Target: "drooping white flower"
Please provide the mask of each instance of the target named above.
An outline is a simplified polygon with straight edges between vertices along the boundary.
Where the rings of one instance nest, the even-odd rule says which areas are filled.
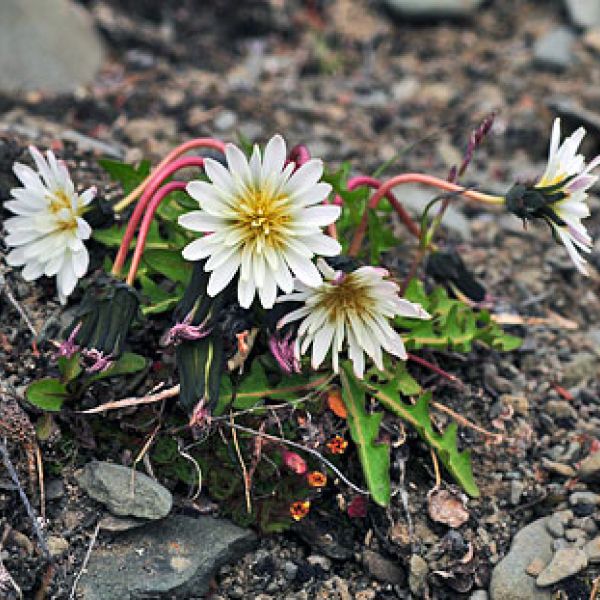
[[[545,173],[535,186],[547,196],[556,194],[558,199],[549,203],[548,207],[557,218],[548,218],[547,220],[560,240],[565,246],[577,269],[584,275],[588,275],[585,261],[579,251],[589,253],[592,246],[592,240],[581,220],[589,216],[591,212],[586,202],[588,189],[594,184],[598,177],[590,172],[600,165],[600,155],[586,165],[584,156],[577,152],[586,132],[582,126],[560,144],[560,119],[556,118],[554,122],[551,138],[548,163]]]
[[[91,227],[82,217],[85,207],[95,198],[96,188],[89,188],[81,194],[77,193],[66,166],[62,161],[57,160],[52,151],[47,151],[46,158],[32,145],[29,150],[36,164],[37,171],[21,163],[14,163],[13,171],[24,186],[11,190],[12,199],[4,203],[5,208],[17,215],[6,220],[4,224],[7,232],[6,243],[13,248],[6,257],[6,262],[12,266],[24,266],[22,274],[27,281],[35,280],[43,275],[56,277],[59,299],[63,304],[74,289],[78,279],[86,273],[90,259],[83,241],[90,237]]]
[[[321,276],[312,261],[313,255],[332,256],[339,254],[341,247],[337,241],[322,233],[322,227],[332,223],[340,216],[340,206],[321,205],[331,190],[331,185],[320,181],[323,171],[322,161],[310,159],[295,171],[295,163],[286,164],[286,146],[282,136],[276,135],[267,143],[263,155],[256,145],[249,161],[241,150],[232,144],[227,144],[225,151],[228,168],[209,158],[205,159],[205,170],[210,182],[194,181],[188,184],[187,191],[199,203],[200,209],[181,216],[178,222],[185,228],[207,234],[184,247],[183,257],[194,261],[207,258],[205,270],[211,273],[208,285],[208,294],[213,297],[223,290],[239,272],[238,299],[241,306],[246,308],[251,305],[257,291],[262,306],[269,309],[274,305],[278,287],[286,293],[293,291],[293,275],[309,287],[321,284]]]
[[[296,280],[296,292],[279,297],[278,302],[292,301],[303,302],[303,306],[289,313],[280,320],[278,328],[298,320],[303,320],[299,325],[296,352],[303,355],[312,344],[312,367],[317,370],[330,350],[333,370],[338,373],[339,355],[347,342],[348,354],[357,377],[362,378],[364,374],[366,353],[379,369],[383,370],[383,350],[404,360],[408,357],[401,337],[388,322],[397,315],[427,320],[431,316],[420,306],[400,297],[398,284],[384,278],[390,274],[383,268],[365,266],[348,273],[333,270],[324,260],[319,259],[317,264],[324,277],[322,284],[313,289]]]

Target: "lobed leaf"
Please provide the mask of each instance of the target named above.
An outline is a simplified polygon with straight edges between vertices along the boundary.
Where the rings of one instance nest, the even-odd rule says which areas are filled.
[[[365,409],[365,391],[355,376],[350,363],[346,360],[342,365],[340,374],[342,382],[342,396],[348,413],[347,418],[351,436],[357,448],[365,479],[374,501],[383,506],[387,506],[389,502],[391,493],[390,478],[390,453],[389,448],[386,444],[376,443],[383,413],[368,414]]]

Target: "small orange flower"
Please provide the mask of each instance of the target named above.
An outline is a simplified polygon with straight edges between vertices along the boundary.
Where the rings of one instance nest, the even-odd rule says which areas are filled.
[[[343,454],[348,446],[348,442],[341,436],[337,435],[326,444],[329,450],[333,454]]]
[[[326,486],[327,482],[327,478],[325,474],[319,471],[312,471],[307,476],[307,481],[310,487],[314,487],[318,488]]]
[[[290,513],[292,517],[295,521],[299,521],[305,517],[306,517],[309,512],[310,508],[310,500],[300,500],[292,503],[290,507]]]

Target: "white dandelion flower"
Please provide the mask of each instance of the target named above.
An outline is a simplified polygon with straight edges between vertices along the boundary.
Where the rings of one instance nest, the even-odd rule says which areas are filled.
[[[540,191],[550,200],[546,207],[554,214],[546,217],[558,238],[565,246],[577,269],[584,275],[588,275],[586,262],[579,252],[590,253],[592,246],[592,240],[581,220],[590,215],[590,210],[586,201],[588,196],[587,191],[599,177],[590,173],[600,165],[600,155],[586,165],[585,158],[578,150],[586,132],[582,126],[560,144],[560,118],[554,121],[550,144],[548,164],[544,175],[535,185],[535,189]],[[552,200],[553,196],[559,199]]]
[[[295,171],[295,163],[286,164],[286,146],[282,137],[276,134],[268,143],[262,155],[256,145],[249,161],[241,150],[232,144],[226,145],[225,152],[228,168],[209,158],[205,162],[205,170],[210,182],[194,181],[188,184],[187,191],[199,203],[200,209],[181,216],[178,221],[183,227],[206,235],[187,245],[183,251],[184,258],[194,261],[207,258],[205,270],[211,273],[208,285],[208,295],[215,296],[225,288],[239,272],[238,299],[241,306],[246,308],[251,305],[257,292],[262,306],[270,309],[275,301],[278,288],[289,294],[293,289],[293,275],[309,287],[321,284],[321,276],[312,261],[314,255],[333,256],[342,251],[339,242],[322,233],[322,228],[334,222],[341,213],[339,206],[321,205],[331,191],[331,185],[320,181],[323,171],[322,161],[310,159]]]
[[[343,350],[345,341],[356,377],[362,378],[365,370],[365,353],[372,359],[378,369],[383,370],[383,351],[405,360],[407,355],[402,339],[389,323],[396,316],[429,319],[430,315],[420,306],[400,297],[398,284],[384,278],[390,274],[385,269],[369,266],[361,267],[349,273],[336,271],[320,258],[317,264],[324,277],[322,284],[313,289],[296,280],[296,292],[279,297],[278,302],[293,301],[304,305],[284,316],[278,324],[280,328],[294,321],[301,320],[298,330],[296,351],[298,355],[304,354],[312,344],[312,368],[317,370],[330,350],[333,370],[339,372],[339,353]]]
[[[6,262],[12,266],[23,266],[22,275],[29,282],[43,275],[56,277],[59,299],[63,304],[74,289],[78,279],[85,275],[89,262],[89,255],[83,242],[91,236],[91,227],[82,217],[86,206],[95,198],[96,188],[89,188],[81,194],[77,193],[66,166],[62,161],[57,160],[52,151],[48,151],[45,158],[36,147],[31,146],[29,150],[36,164],[37,171],[21,163],[15,163],[12,170],[23,185],[10,191],[12,199],[4,203],[5,208],[17,215],[6,220],[4,224],[7,234],[4,242],[13,248],[6,257]]]

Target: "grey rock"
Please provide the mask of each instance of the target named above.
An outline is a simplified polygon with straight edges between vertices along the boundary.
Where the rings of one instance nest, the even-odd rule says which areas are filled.
[[[550,400],[546,402],[545,407],[546,412],[554,418],[563,419],[570,418],[577,419],[577,411],[573,408],[571,404],[565,400]]]
[[[548,519],[546,523],[546,527],[549,533],[554,537],[559,538],[564,536],[565,529],[563,523],[557,518],[553,516]]]
[[[94,461],[89,463],[75,475],[80,486],[94,499],[106,505],[113,514],[119,516],[130,516],[149,519],[162,519],[170,512],[172,505],[172,497],[170,491],[149,477],[141,473],[135,472],[136,477],[132,478],[133,471],[129,468],[106,462]]]
[[[325,556],[317,555],[311,555],[307,557],[307,561],[310,565],[314,566],[318,566],[325,571],[329,571],[331,568],[331,560]]]
[[[595,0],[565,0],[567,9],[570,17],[573,23],[578,26],[586,29],[591,27],[600,26],[600,4]]]
[[[596,494],[592,492],[581,491],[579,492],[574,492],[570,495],[569,499],[569,503],[573,506],[580,505],[595,505],[600,504],[600,495]]]
[[[69,0],[52,0],[51,6],[41,7],[39,0],[1,0],[0,5],[0,90],[11,93],[39,89],[56,92],[69,92],[92,81],[102,62],[102,50],[99,37],[92,24],[92,20],[86,10]]]
[[[566,509],[558,511],[553,514],[553,518],[558,519],[563,525],[567,525],[573,520],[574,514],[571,509]]]
[[[227,521],[204,516],[196,519],[180,515],[175,515],[156,523],[151,523],[146,527],[121,534],[110,546],[97,548],[93,553],[78,586],[79,597],[85,600],[132,600],[144,597],[165,597],[181,599],[201,596],[207,592],[211,578],[223,564],[234,562],[256,545],[256,536],[251,532],[240,528]]]
[[[582,529],[576,528],[570,528],[565,531],[565,536],[566,540],[573,542],[581,538],[586,538],[586,533]]]
[[[535,580],[526,573],[526,568],[536,557],[548,563],[553,558],[552,545],[553,539],[546,529],[547,518],[541,518],[531,523],[519,531],[514,538],[509,553],[496,566],[492,574],[490,589],[491,600],[551,600],[551,591],[539,589],[535,584]]]
[[[524,491],[525,485],[521,480],[511,480],[510,502],[513,506],[517,506],[520,502]]]
[[[600,535],[586,544],[583,549],[590,563],[600,563]]]
[[[47,482],[45,489],[45,494],[46,500],[51,501],[61,499],[64,495],[64,485],[62,479],[52,479]]]
[[[600,479],[600,452],[595,452],[581,461],[578,471],[578,477],[584,481],[590,482],[599,481]]]
[[[49,553],[51,557],[56,557],[62,555],[69,547],[69,542],[65,539],[61,537],[57,536],[49,536],[47,539],[47,545]]]
[[[468,16],[474,13],[482,4],[484,0],[384,0],[384,5],[397,15],[405,17],[419,18],[462,17]]]
[[[550,586],[570,576],[574,575],[582,570],[587,566],[588,562],[587,556],[583,550],[579,548],[564,548],[557,551],[549,564],[540,574],[536,580],[536,584],[541,587]]]
[[[557,551],[563,548],[567,548],[571,546],[570,545],[569,543],[566,539],[562,538],[558,538],[553,541],[552,546],[553,551]]]
[[[298,571],[298,565],[291,561],[286,561],[284,564],[284,572],[285,578],[291,581],[295,579]]]
[[[427,563],[423,558],[416,554],[413,554],[410,559],[409,586],[410,589],[413,594],[418,597],[422,597],[425,590],[429,568]]]
[[[224,109],[215,117],[214,121],[214,125],[219,131],[223,131],[228,130],[232,128],[236,125],[237,121],[237,117],[236,113],[226,109]]]
[[[592,517],[588,516],[572,520],[572,526],[584,530],[587,534],[592,536],[596,534],[598,530],[598,526]]]
[[[575,40],[575,35],[568,27],[557,27],[537,40],[534,47],[534,59],[538,65],[552,69],[561,70],[565,69],[573,64],[573,58],[572,47]]]
[[[487,591],[483,590],[476,590],[470,595],[469,600],[488,600],[489,598]]]
[[[123,517],[116,517],[112,515],[105,515],[100,522],[100,529],[114,533],[118,533],[130,530],[144,525],[148,523],[148,521],[144,519],[139,519]]]
[[[401,566],[375,552],[368,550],[364,550],[362,557],[363,563],[369,574],[380,581],[386,582],[399,585],[405,581],[405,574]]]
[[[574,355],[570,361],[563,366],[563,376],[561,384],[564,387],[574,387],[587,380],[597,376],[599,369],[599,359],[595,354],[588,352],[581,352]]]

